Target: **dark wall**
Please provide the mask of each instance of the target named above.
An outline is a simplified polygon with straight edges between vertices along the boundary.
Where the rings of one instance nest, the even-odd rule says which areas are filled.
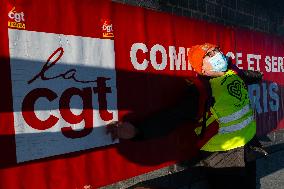
[[[123,3],[169,13],[177,15],[189,17],[230,26],[246,28],[252,30],[264,32],[279,35],[284,36],[284,1],[276,0],[143,0],[114,0],[112,1]]]

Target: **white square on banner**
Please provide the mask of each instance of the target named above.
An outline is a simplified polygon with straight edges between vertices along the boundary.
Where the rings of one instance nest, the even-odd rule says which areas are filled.
[[[22,162],[62,154],[108,145],[113,143],[109,135],[105,135],[105,125],[110,122],[118,119],[117,104],[116,78],[114,48],[114,40],[57,34],[11,29],[9,29],[9,42],[11,70],[15,134],[16,144],[17,162]]]

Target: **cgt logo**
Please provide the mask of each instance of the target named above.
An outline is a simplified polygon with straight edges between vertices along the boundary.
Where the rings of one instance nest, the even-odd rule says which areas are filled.
[[[118,121],[116,78],[114,51],[114,40],[78,36],[29,31],[23,30],[9,29],[9,37],[10,55],[14,118],[15,135],[16,143],[17,161],[21,162],[98,147],[109,145],[119,141],[112,141],[110,136],[105,134],[105,125],[112,121]],[[14,42],[21,39],[22,43],[16,43]]]
[[[60,73],[56,75],[50,76],[46,76],[46,72],[52,72],[52,67],[56,65],[56,64],[64,54],[64,49],[61,47],[54,51],[42,68],[40,72],[34,76],[31,80],[28,81],[28,84],[31,84],[38,79],[45,81],[51,80],[59,78],[66,80],[72,80],[77,83],[96,83],[98,86],[90,87],[85,87],[81,89],[75,87],[71,87],[62,92],[60,98],[57,93],[47,88],[37,88],[29,92],[25,97],[23,101],[22,112],[23,117],[28,125],[35,129],[40,130],[45,130],[50,128],[57,124],[60,118],[53,115],[51,115],[45,120],[40,120],[36,115],[34,106],[39,98],[44,98],[51,102],[59,98],[59,111],[62,118],[67,122],[71,124],[78,124],[83,121],[85,124],[84,128],[80,130],[75,130],[70,126],[66,126],[61,129],[63,135],[68,138],[79,138],[84,137],[88,135],[92,132],[93,128],[93,118],[94,120],[93,111],[93,93],[98,95],[98,110],[100,118],[105,121],[109,121],[113,119],[113,113],[107,110],[107,93],[111,93],[111,87],[107,87],[106,82],[111,78],[99,77],[95,80],[80,80],[76,77],[77,69],[71,69],[67,70],[63,73]],[[79,115],[75,114],[71,111],[70,103],[73,96],[79,96],[82,102],[83,106],[83,110]],[[52,59],[56,59],[52,62],[51,61]]]
[[[10,20],[8,22],[8,27],[21,29],[25,29],[26,27],[24,22],[25,22],[24,12],[17,12],[15,7],[14,7],[9,11],[8,16]]]
[[[113,26],[112,25],[110,20],[108,19],[104,19],[106,20],[102,20],[102,30],[103,38],[114,38]]]

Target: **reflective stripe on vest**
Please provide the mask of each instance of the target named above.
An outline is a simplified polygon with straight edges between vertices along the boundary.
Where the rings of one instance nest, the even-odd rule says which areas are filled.
[[[228,116],[223,117],[219,118],[219,122],[222,123],[226,123],[239,119],[249,112],[250,110],[249,104],[247,105],[240,110]]]
[[[219,128],[219,133],[222,134],[230,133],[235,131],[240,130],[245,127],[250,123],[251,123],[251,120],[252,122],[254,118],[252,117],[254,116],[249,116],[249,117],[240,123],[232,125],[225,127],[223,127]]]
[[[252,116],[250,116],[241,122],[237,124],[229,125],[231,126],[221,127],[219,129],[219,134],[224,134],[232,132],[239,130],[240,130],[245,127],[252,121],[253,121],[254,117]],[[219,123],[227,123],[233,121],[234,121],[240,118],[244,115],[250,111],[249,106],[245,106],[242,110],[244,110],[241,114],[240,111],[236,112],[239,115],[235,116],[234,117],[235,113],[231,115],[224,117],[223,116],[222,122],[219,118]],[[214,116],[210,116],[207,120],[206,123],[206,127],[210,126],[215,120]],[[195,129],[196,134],[199,135],[201,134],[201,131],[202,127],[200,126]],[[225,120],[227,121],[224,121]]]

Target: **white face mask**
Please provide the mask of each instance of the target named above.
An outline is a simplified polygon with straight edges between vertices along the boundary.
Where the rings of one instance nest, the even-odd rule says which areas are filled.
[[[219,72],[223,72],[227,70],[227,64],[228,66],[227,58],[221,53],[219,52],[217,53],[207,61],[211,64],[212,68],[212,71]]]

